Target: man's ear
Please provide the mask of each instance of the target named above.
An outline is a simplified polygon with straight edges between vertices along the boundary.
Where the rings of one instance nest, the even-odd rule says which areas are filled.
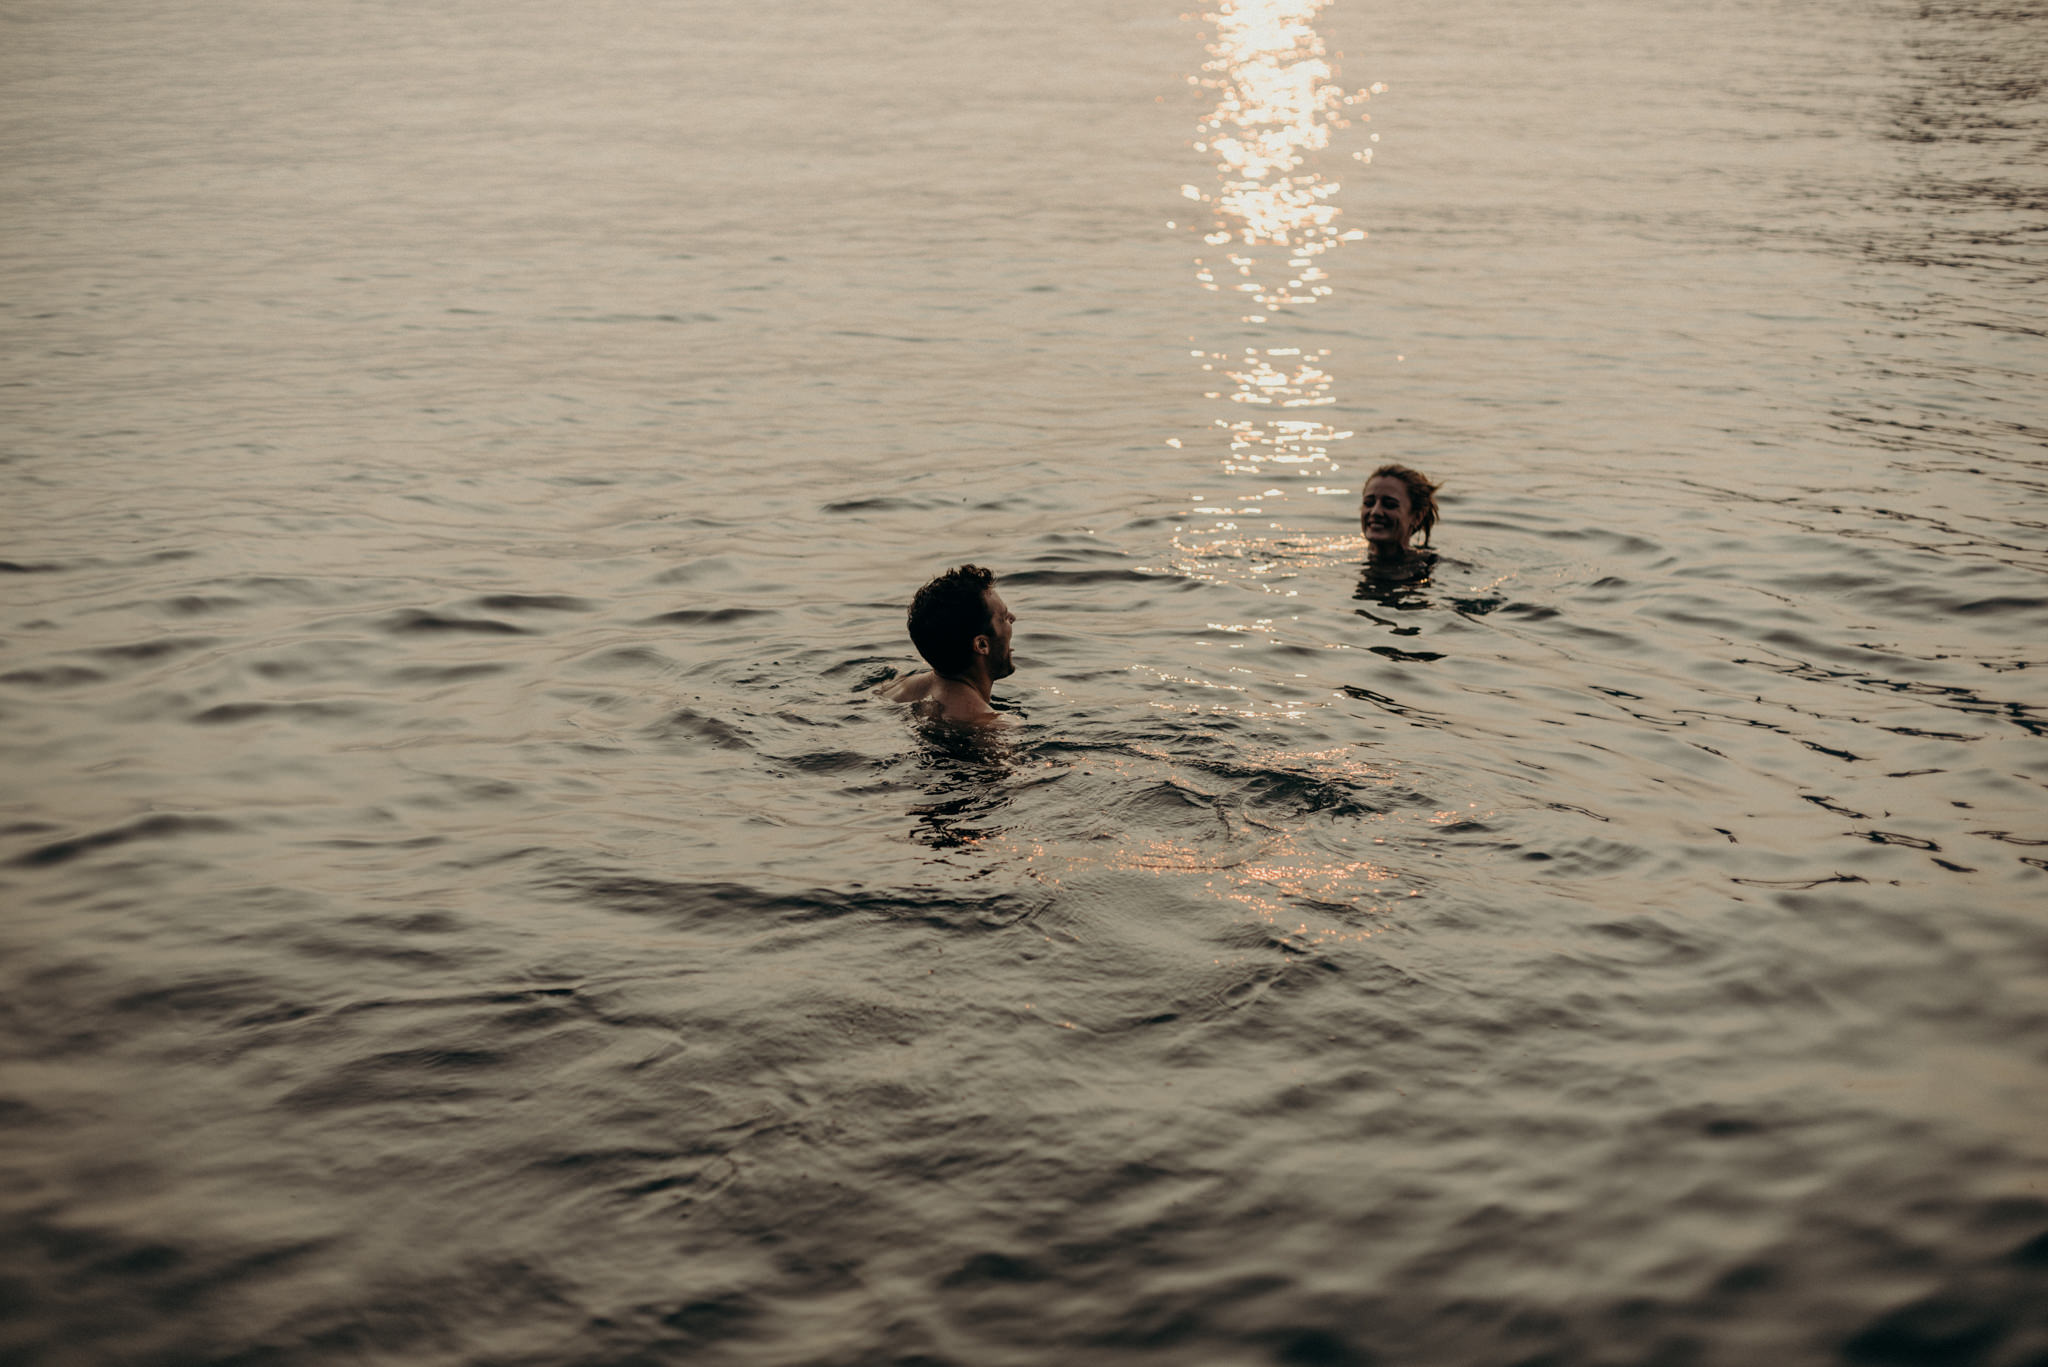
[[[978,633],[973,639],[973,647],[977,654],[988,655],[992,653],[992,637]]]

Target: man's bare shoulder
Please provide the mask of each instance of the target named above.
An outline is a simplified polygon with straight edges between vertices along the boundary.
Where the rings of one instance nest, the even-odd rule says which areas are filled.
[[[979,726],[1006,727],[1011,724],[1009,719],[996,712],[972,689],[958,683],[941,679],[935,673],[927,672],[891,681],[876,689],[877,696],[886,700],[910,704],[914,714],[923,719],[948,721]]]
[[[928,671],[923,673],[892,680],[880,686],[876,691],[878,696],[886,700],[898,702],[917,702],[930,697],[938,681],[936,675]]]

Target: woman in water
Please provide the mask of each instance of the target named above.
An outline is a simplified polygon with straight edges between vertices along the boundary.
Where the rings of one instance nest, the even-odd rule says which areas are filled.
[[[1361,527],[1367,541],[1371,567],[1377,571],[1417,571],[1426,569],[1434,553],[1411,545],[1411,540],[1419,534],[1423,549],[1428,545],[1430,533],[1437,520],[1436,484],[1420,472],[1398,464],[1387,464],[1374,471],[1364,486],[1360,511]]]

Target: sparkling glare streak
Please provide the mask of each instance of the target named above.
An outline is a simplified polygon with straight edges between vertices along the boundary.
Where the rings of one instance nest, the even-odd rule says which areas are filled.
[[[1331,298],[1338,286],[1327,268],[1333,250],[1366,234],[1342,228],[1341,183],[1323,170],[1340,132],[1370,119],[1360,107],[1384,86],[1352,91],[1340,86],[1332,54],[1313,21],[1330,0],[1225,0],[1203,16],[1207,59],[1189,82],[1214,94],[1214,104],[1196,123],[1193,148],[1214,158],[1214,187],[1182,186],[1182,195],[1209,210],[1207,229],[1189,224],[1206,245],[1194,259],[1195,282],[1227,309],[1233,330],[1269,343],[1202,348],[1190,353],[1202,364],[1204,397],[1230,405],[1211,425],[1223,442],[1222,468],[1230,475],[1309,476],[1319,482],[1342,471],[1336,448],[1354,434],[1324,421],[1315,411],[1338,403],[1329,349],[1270,344],[1270,330],[1292,313]]]
[[[1252,280],[1230,282],[1266,303],[1328,293],[1314,259],[1346,237],[1335,225],[1342,212],[1332,201],[1342,187],[1309,167],[1310,154],[1330,148],[1333,130],[1351,127],[1350,108],[1370,94],[1338,87],[1324,39],[1311,22],[1328,0],[1227,0],[1202,18],[1211,26],[1210,57],[1196,83],[1217,93],[1216,107],[1198,124],[1196,149],[1214,154],[1221,184],[1213,195],[1186,186],[1182,192],[1211,205],[1217,221],[1205,240],[1216,247],[1232,242],[1293,248],[1286,270],[1293,278],[1270,289]],[[1247,278],[1255,261],[1233,253],[1225,259]]]
[[[1238,533],[1233,525],[1219,522],[1213,529],[1178,528],[1173,537],[1173,556],[1168,564],[1143,567],[1145,572],[1171,575],[1217,584],[1252,588],[1283,597],[1297,597],[1293,582],[1303,575],[1341,565],[1356,565],[1365,552],[1365,540],[1355,532],[1337,535],[1251,536]],[[1347,648],[1329,643],[1325,649]],[[1347,496],[1354,491],[1338,490]]]

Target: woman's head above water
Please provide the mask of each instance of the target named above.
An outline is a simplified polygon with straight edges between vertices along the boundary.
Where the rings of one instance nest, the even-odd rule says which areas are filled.
[[[1374,471],[1363,487],[1360,514],[1361,528],[1367,540],[1370,553],[1376,557],[1409,555],[1411,538],[1419,535],[1424,546],[1428,544],[1430,532],[1439,517],[1435,496],[1437,485],[1420,472],[1398,464],[1387,464]]]

